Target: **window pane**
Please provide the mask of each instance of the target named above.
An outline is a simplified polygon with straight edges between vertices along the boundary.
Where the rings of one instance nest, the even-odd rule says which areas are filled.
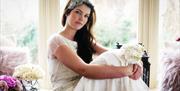
[[[37,57],[37,33],[38,9],[38,0],[1,0],[0,13],[0,20],[1,32],[0,30],[1,35],[2,37],[2,35],[7,38],[14,41],[14,43],[16,46],[17,47],[26,47],[29,49],[30,53],[31,56],[33,61],[36,61]]]
[[[159,18],[160,24],[159,23],[160,27],[159,25],[160,34],[159,32],[160,36],[160,45],[161,47],[159,48],[164,48],[164,47],[167,42],[171,42],[176,40],[179,36],[180,38],[180,1],[178,0],[160,0],[160,20]]]
[[[117,42],[121,43],[120,44],[132,42],[137,42],[137,37],[136,33],[138,28],[138,0],[115,0],[111,1],[107,0],[94,0],[96,12],[97,12],[97,21],[95,29],[95,31],[97,35],[97,40],[101,42],[104,46],[115,47],[116,43]]]

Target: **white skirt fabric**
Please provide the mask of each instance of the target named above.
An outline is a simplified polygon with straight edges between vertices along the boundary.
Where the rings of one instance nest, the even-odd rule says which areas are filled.
[[[117,78],[115,79],[102,79],[104,80],[91,79],[84,77],[82,77],[75,88],[74,91],[149,91],[149,89],[148,87],[141,78],[137,80],[133,80],[128,77]],[[104,64],[118,66],[124,66],[128,65],[128,64],[124,58],[119,55],[120,54],[118,50],[114,50],[112,51],[108,51],[97,57],[91,64]]]

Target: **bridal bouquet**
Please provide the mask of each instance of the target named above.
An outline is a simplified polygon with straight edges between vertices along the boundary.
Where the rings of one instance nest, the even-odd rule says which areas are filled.
[[[41,70],[40,66],[35,65],[31,64],[23,64],[25,65],[20,65],[16,67],[13,75],[14,76],[23,80],[31,81],[36,80],[37,80],[43,77],[44,73],[42,69]]]
[[[141,62],[141,58],[145,50],[145,49],[142,45],[138,44],[125,44],[127,45],[123,45],[121,48],[122,57],[123,55],[124,57],[128,62],[128,63],[132,64],[136,63],[140,63]]]

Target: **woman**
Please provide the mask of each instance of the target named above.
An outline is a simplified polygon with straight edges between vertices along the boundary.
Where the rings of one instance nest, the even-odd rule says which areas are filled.
[[[93,59],[92,58],[93,53],[98,55],[108,50],[107,48],[103,47],[97,43],[96,43],[94,38],[92,34],[92,28],[95,22],[96,14],[95,16],[95,11],[93,5],[87,0],[70,0],[66,6],[64,12],[62,20],[62,24],[64,27],[61,32],[60,32],[56,34],[52,35],[48,42],[48,47],[49,47],[48,51],[48,55],[51,80],[53,86],[53,90],[56,91],[73,91],[73,90],[82,76],[93,79],[105,79],[116,78],[129,77],[135,80],[139,78],[141,76],[142,72],[141,67],[135,64],[136,65],[120,66],[111,66],[107,65],[89,64]]]

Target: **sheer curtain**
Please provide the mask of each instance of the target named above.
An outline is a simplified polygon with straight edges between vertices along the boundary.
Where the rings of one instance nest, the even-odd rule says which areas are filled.
[[[59,19],[60,21],[59,16],[59,11],[60,13],[59,6],[59,0],[39,0],[40,3],[39,8],[40,9],[39,12],[39,33],[38,38],[39,36],[38,46],[39,54],[38,52],[39,63],[43,68],[44,69],[46,74],[45,75],[44,79],[42,80],[40,84],[41,88],[46,89],[50,89],[51,87],[49,77],[48,70],[47,53],[47,40],[52,33],[57,31],[58,29],[59,23],[60,25]]]
[[[147,51],[150,58],[149,59],[150,64],[151,62],[150,71],[150,86],[151,88],[155,88],[157,85],[157,78],[156,80],[157,75],[158,57],[158,30],[158,22],[159,15],[158,17],[159,11],[159,0],[140,0],[139,13],[139,27],[138,38],[140,43],[143,43]]]

